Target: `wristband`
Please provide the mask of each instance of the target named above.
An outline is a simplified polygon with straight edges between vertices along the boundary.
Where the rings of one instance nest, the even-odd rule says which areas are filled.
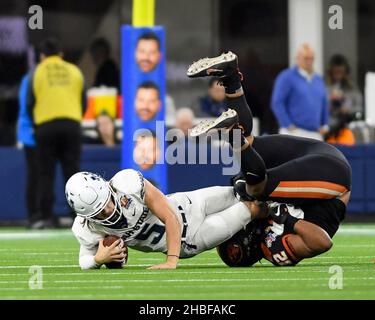
[[[301,219],[298,219],[294,217],[289,214],[288,214],[284,224],[287,228],[294,231],[294,225]]]

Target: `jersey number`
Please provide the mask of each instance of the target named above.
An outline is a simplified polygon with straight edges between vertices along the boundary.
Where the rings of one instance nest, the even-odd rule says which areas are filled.
[[[135,239],[140,240],[144,240],[148,239],[151,235],[152,233],[156,233],[157,234],[153,239],[151,243],[152,244],[157,244],[162,238],[165,232],[165,227],[160,225],[155,224],[150,228],[148,230],[149,224],[146,223],[139,234],[135,237]]]

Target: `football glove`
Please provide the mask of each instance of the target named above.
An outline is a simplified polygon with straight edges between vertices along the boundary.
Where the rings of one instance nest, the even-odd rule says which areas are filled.
[[[248,194],[246,190],[246,182],[243,175],[241,174],[239,174],[231,179],[231,183],[232,183],[234,189],[234,193],[237,199],[238,199],[241,201],[254,201],[257,199],[251,195]]]

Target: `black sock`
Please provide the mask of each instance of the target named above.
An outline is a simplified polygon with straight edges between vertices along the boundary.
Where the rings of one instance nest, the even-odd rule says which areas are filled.
[[[228,136],[229,142],[232,147],[233,150],[237,150],[241,149],[241,147],[248,143],[248,142],[245,136],[242,132],[241,128],[240,128],[237,123],[229,132]]]
[[[233,94],[239,92],[242,86],[241,83],[241,77],[238,71],[236,70],[230,75],[226,76],[223,78],[221,78],[221,81],[225,89],[225,93],[228,94]]]
[[[241,151],[241,170],[245,177],[246,183],[250,185],[254,185],[258,184],[264,180],[266,176],[266,169],[265,164],[263,160],[257,152],[249,145],[248,147]]]
[[[239,120],[239,124],[244,128],[243,133],[246,137],[251,135],[251,134],[253,127],[253,116],[251,111],[246,101],[246,99],[244,95],[242,95],[242,96],[234,98],[226,98],[226,105],[227,107],[236,111],[238,115]]]

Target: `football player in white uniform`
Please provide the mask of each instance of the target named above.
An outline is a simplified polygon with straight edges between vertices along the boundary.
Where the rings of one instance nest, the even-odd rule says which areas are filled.
[[[205,188],[189,192],[176,193],[166,196],[143,177],[140,172],[130,169],[126,169],[117,173],[109,182],[97,175],[89,172],[79,172],[72,176],[66,184],[66,197],[69,204],[77,215],[73,225],[72,230],[80,244],[79,264],[82,269],[98,268],[103,264],[111,262],[122,262],[125,256],[120,244],[122,240],[131,248],[146,252],[164,252],[167,256],[166,262],[150,267],[154,269],[172,269],[176,268],[179,258],[186,258],[194,256],[204,251],[214,248],[231,237],[246,226],[251,220],[266,216],[268,212],[253,202],[247,201],[240,201],[234,196],[233,187],[215,187]],[[103,247],[103,240],[106,235],[116,235],[122,238],[109,247]]]

